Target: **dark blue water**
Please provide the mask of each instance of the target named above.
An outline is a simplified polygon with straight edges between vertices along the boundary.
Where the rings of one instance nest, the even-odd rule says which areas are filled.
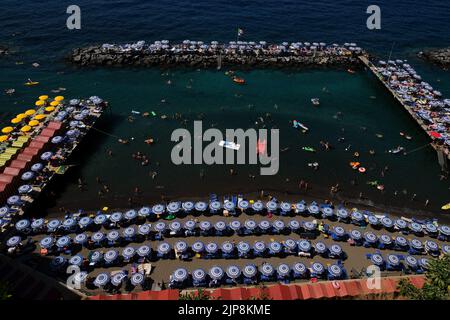
[[[299,179],[311,181],[311,196],[325,195],[332,184],[339,183],[346,198],[356,198],[361,191],[375,203],[439,212],[439,207],[450,200],[448,181],[439,181],[439,169],[433,149],[422,149],[407,157],[394,157],[384,154],[386,150],[401,144],[410,150],[423,146],[429,141],[407,115],[369,74],[363,71],[353,76],[341,71],[308,71],[291,73],[272,70],[247,71],[241,74],[248,80],[249,86],[238,88],[220,71],[172,70],[163,76],[161,70],[74,69],[66,64],[63,58],[75,47],[95,43],[169,39],[174,42],[186,39],[227,42],[236,39],[237,27],[243,28],[245,40],[295,41],[355,42],[377,56],[408,59],[424,78],[448,97],[450,93],[450,74],[415,58],[416,51],[431,47],[449,46],[450,4],[445,1],[215,1],[77,1],[82,13],[82,30],[66,29],[66,9],[73,1],[18,1],[4,0],[0,3],[0,44],[9,46],[14,53],[1,59],[0,89],[17,88],[14,96],[0,95],[0,112],[5,120],[33,103],[36,97],[58,87],[66,87],[66,97],[100,95],[113,104],[113,114],[103,128],[115,136],[136,138],[135,142],[127,146],[118,145],[114,137],[97,134],[84,154],[74,161],[79,165],[58,194],[57,205],[75,208],[79,206],[93,208],[99,205],[123,205],[137,185],[142,191],[136,202],[144,202],[165,196],[196,195],[203,196],[213,191],[221,193],[240,191],[276,190],[296,193]],[[220,128],[252,127],[256,118],[268,112],[272,114],[273,124],[281,130],[282,147],[290,147],[291,151],[281,157],[280,173],[276,176],[248,179],[248,175],[257,173],[258,167],[238,168],[238,176],[229,176],[229,167],[215,166],[175,167],[169,163],[171,131],[180,126],[176,121],[138,118],[131,124],[125,120],[132,109],[170,115],[180,111],[194,121],[200,112],[206,114],[205,121]],[[381,7],[381,30],[371,31],[366,28],[366,7],[374,3]],[[320,139],[329,140],[336,148],[331,153],[303,154],[300,146],[318,146]],[[353,151],[359,151],[368,171],[367,175],[359,176],[348,167]],[[301,119],[312,129],[310,135],[300,135],[290,129],[289,120]],[[146,152],[151,158],[150,166],[142,167],[130,158],[131,152]],[[112,191],[100,197],[94,179],[97,175],[106,179]],[[377,179],[386,186],[386,192],[382,194],[365,183]],[[352,144],[352,152],[345,152],[346,145],[336,142],[344,127],[348,144]],[[25,88],[22,83],[28,78],[42,82],[39,87]],[[319,110],[310,107],[309,98],[319,96],[322,102]],[[150,148],[141,142],[150,135],[160,141]],[[317,160],[322,165],[318,172],[312,172],[306,163]],[[79,191],[75,185],[79,176],[87,182],[87,190]],[[405,131],[415,138],[408,143],[398,135],[399,131]],[[384,178],[380,176],[381,169],[388,164],[390,169]],[[345,116],[339,122],[332,116],[341,111]],[[368,150],[374,148],[377,153],[376,157],[367,157]],[[113,150],[114,158],[106,157],[105,149]],[[384,140],[376,139],[375,132],[385,134]],[[155,181],[149,177],[152,171],[159,172]],[[427,198],[431,201],[428,209],[422,205]],[[202,169],[206,174],[205,180],[198,177]],[[40,68],[31,67],[32,62],[40,62]],[[359,182],[356,188],[349,183],[355,179]],[[409,200],[414,192],[418,201]],[[168,79],[172,80],[173,86],[165,85]],[[160,99],[166,99],[169,103],[161,104]],[[331,93],[323,93],[324,86]]]

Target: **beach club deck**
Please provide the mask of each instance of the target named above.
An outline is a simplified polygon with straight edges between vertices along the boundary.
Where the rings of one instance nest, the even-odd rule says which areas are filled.
[[[327,280],[336,281],[367,276],[366,268],[371,265],[379,266],[382,276],[424,274],[430,259],[449,253],[450,228],[435,221],[422,221],[378,215],[366,211],[306,202],[291,203],[274,200],[264,202],[232,197],[221,201],[216,197],[208,201],[163,203],[126,211],[87,213],[80,212],[61,219],[21,219],[5,240],[5,249],[11,256],[35,254],[29,259],[38,265],[37,269],[62,281],[67,279],[67,269],[77,267],[76,281],[80,284],[79,291],[86,295],[129,293],[168,288],[173,289],[248,287],[276,283],[287,284]]]

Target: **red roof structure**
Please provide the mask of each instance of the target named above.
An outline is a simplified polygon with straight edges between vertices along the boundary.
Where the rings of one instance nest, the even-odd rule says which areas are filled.
[[[393,293],[397,291],[397,285],[400,279],[406,277],[386,277],[381,279],[379,290],[367,287],[367,279],[344,280],[338,281],[325,281],[313,283],[301,283],[286,285],[278,284],[262,287],[246,287],[207,289],[206,292],[212,299],[231,300],[246,300],[252,297],[259,298],[266,297],[272,300],[300,300],[330,298],[351,297],[362,296],[370,294],[388,293]],[[87,297],[88,299],[95,300],[179,300],[179,290],[163,290],[161,291],[146,291],[138,293],[111,295],[99,295]],[[412,284],[418,288],[424,287],[425,279],[423,275],[417,276],[408,276]],[[194,290],[194,294],[199,293]]]

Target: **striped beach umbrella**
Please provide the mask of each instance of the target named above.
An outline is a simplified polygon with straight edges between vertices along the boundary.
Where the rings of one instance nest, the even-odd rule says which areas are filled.
[[[78,223],[81,228],[85,228],[89,226],[89,225],[93,223],[93,221],[90,217],[86,216],[84,217],[82,217],[78,222]]]
[[[303,223],[303,226],[305,230],[312,231],[316,230],[317,225],[315,223],[308,221]]]
[[[370,232],[366,232],[364,235],[364,239],[369,243],[373,244],[377,242],[378,238],[377,237],[374,233]]]
[[[390,254],[387,256],[387,260],[390,265],[394,267],[398,266],[400,263],[400,259],[396,256],[398,255]]]
[[[395,239],[395,244],[401,247],[404,247],[408,245],[408,243],[406,239],[402,236],[397,236]]]
[[[97,215],[94,219],[94,223],[97,225],[103,225],[108,220],[107,216],[103,214],[101,214]]]
[[[411,222],[408,227],[409,227],[409,229],[416,233],[419,233],[423,231],[423,226],[420,224],[415,222]]]
[[[248,221],[247,219],[244,223],[245,228],[251,231],[255,229],[257,225],[255,221],[250,219]]]
[[[360,231],[358,230],[351,230],[350,233],[350,237],[354,240],[360,240],[362,237],[362,235]]]
[[[151,250],[150,246],[146,245],[141,245],[137,250],[137,252],[138,256],[142,257],[146,257],[151,254]]]
[[[206,231],[210,230],[212,226],[210,222],[208,221],[201,221],[199,226],[202,231]]]
[[[92,252],[89,258],[89,261],[95,263],[96,263],[100,262],[103,258],[103,254],[99,251],[96,251]]]
[[[180,202],[170,202],[167,206],[166,208],[168,212],[172,214],[176,214],[181,209],[181,205]]]
[[[284,246],[288,249],[292,251],[296,250],[297,248],[297,242],[292,239],[286,239],[284,242]]]
[[[225,201],[223,205],[224,209],[230,212],[233,212],[235,209],[235,205],[234,203],[230,201]]]
[[[164,232],[166,228],[166,224],[163,222],[161,221],[154,224],[154,230],[157,232]]]
[[[285,226],[284,222],[280,220],[277,220],[273,222],[273,226],[276,230],[280,232],[284,230]]]
[[[16,230],[19,231],[23,231],[29,228],[31,224],[29,220],[27,219],[21,219],[23,220],[19,220],[15,225]]]
[[[238,206],[241,210],[245,210],[248,209],[249,205],[249,202],[246,200],[242,200],[238,202]]]
[[[195,210],[201,212],[205,211],[206,210],[208,206],[205,202],[201,201],[200,201],[196,203],[195,204]]]
[[[50,220],[47,224],[47,228],[52,231],[53,230],[55,230],[59,228],[61,224],[60,220],[56,219],[54,219]]]
[[[305,252],[309,252],[311,249],[311,243],[307,240],[301,240],[298,242],[298,246],[301,251]]]
[[[102,241],[103,239],[104,241],[105,235],[103,232],[97,232],[91,235],[91,240],[97,243]]]
[[[88,236],[86,234],[82,233],[81,234],[77,234],[74,239],[74,243],[78,244],[82,244],[81,245],[87,242],[88,240]]]
[[[126,211],[124,215],[124,217],[125,219],[130,221],[131,220],[135,219],[138,215],[137,211],[132,209],[127,211]]]
[[[212,279],[219,280],[224,276],[224,272],[223,269],[217,266],[214,266],[209,270],[209,274]]]
[[[213,254],[217,252],[218,250],[218,245],[214,242],[208,242],[210,243],[206,244],[205,248],[208,253]]]
[[[151,208],[149,207],[143,207],[139,209],[138,214],[141,217],[147,217],[151,215]]]
[[[193,210],[195,206],[194,202],[190,201],[187,201],[182,203],[182,207],[185,212],[189,212]]]
[[[416,268],[418,265],[418,260],[413,256],[409,255],[405,257],[405,261],[408,266],[412,268]]]
[[[319,275],[323,274],[325,270],[325,268],[323,264],[319,262],[314,262],[311,266],[312,271],[316,274]]]
[[[328,206],[325,206],[321,208],[323,215],[329,218],[333,217],[334,216],[334,212],[332,208]]]
[[[252,208],[255,212],[259,212],[263,210],[264,208],[264,204],[260,201],[256,201],[252,204]]]
[[[326,253],[328,249],[326,245],[322,242],[317,242],[314,247],[315,247],[315,251],[320,254],[322,254]]]
[[[288,225],[291,230],[291,231],[295,231],[299,229],[300,227],[300,223],[296,220],[290,220]]]
[[[63,236],[59,238],[58,238],[56,242],[56,246],[59,248],[63,248],[68,246],[71,242],[71,238],[67,236]]]
[[[211,201],[209,205],[210,210],[214,212],[215,212],[221,209],[222,205],[220,201]]]
[[[205,246],[201,241],[197,241],[193,243],[191,247],[194,252],[199,253],[203,252],[205,250]]]
[[[171,249],[171,246],[166,242],[162,242],[158,245],[157,250],[160,254],[164,255],[169,253]]]
[[[132,274],[130,281],[132,285],[136,286],[140,285],[144,282],[145,278],[143,274],[139,272]]]
[[[395,226],[399,229],[401,229],[401,230],[406,228],[407,226],[407,222],[405,220],[401,219],[397,219],[395,222]]]
[[[251,264],[246,264],[242,270],[243,275],[248,278],[252,278],[256,276],[257,272],[257,269],[255,265]]]
[[[123,230],[123,232],[122,232],[124,237],[131,237],[135,236],[136,232],[135,228],[131,226]]]
[[[72,257],[71,257],[69,261],[69,264],[72,265],[80,267],[82,265],[84,258],[80,255],[76,255]]]
[[[175,248],[177,252],[183,253],[187,251],[188,247],[187,243],[184,241],[177,241],[175,244]]]
[[[111,222],[116,223],[120,222],[123,218],[123,214],[120,212],[115,212],[111,214],[109,218]]]
[[[182,226],[181,226],[180,222],[176,221],[174,221],[169,224],[169,229],[174,232],[176,232],[180,231]]]
[[[295,204],[295,209],[296,213],[301,213],[305,212],[306,208],[306,206],[304,202],[299,202]]]
[[[264,242],[262,241],[256,241],[253,246],[253,249],[255,252],[264,253],[265,249],[266,251],[266,246]]]
[[[118,252],[115,250],[108,250],[104,255],[104,260],[109,263],[111,263],[115,261],[118,257]]]
[[[31,223],[31,227],[34,231],[38,231],[39,229],[43,228],[44,224],[45,224],[45,220],[42,218],[37,218],[39,219],[34,219]]]
[[[418,250],[422,250],[424,248],[422,242],[420,240],[413,238],[410,242],[410,246],[415,249]]]
[[[226,241],[222,243],[221,248],[222,252],[226,253],[230,253],[234,250],[234,246],[230,241]]]
[[[191,231],[195,229],[196,225],[196,222],[193,220],[187,220],[184,224],[184,229],[189,230]]]
[[[139,225],[138,230],[138,234],[145,236],[149,234],[150,234],[151,228],[150,230],[150,225],[148,224],[142,224],[144,225]]]
[[[300,262],[293,264],[292,270],[296,273],[300,275],[302,275],[306,274],[308,270],[304,264]]]
[[[117,230],[114,230],[110,231],[107,235],[107,239],[110,241],[114,242],[118,240],[120,236],[118,231]]]
[[[260,268],[260,272],[264,275],[266,276],[270,276],[273,275],[274,271],[275,271],[272,265],[268,263],[264,263]]]
[[[339,208],[337,211],[337,216],[342,219],[346,219],[350,216],[349,215],[348,211],[344,208]]]
[[[206,276],[206,274],[204,270],[202,269],[197,269],[192,272],[192,278],[197,281],[201,281],[205,280]]]
[[[379,241],[382,243],[386,245],[388,245],[392,243],[392,239],[389,235],[383,234],[381,236],[380,234]]]
[[[259,222],[258,226],[260,230],[265,231],[269,229],[270,229],[271,226],[269,221],[265,220],[263,220]]]
[[[329,249],[331,254],[336,255],[334,256],[338,256],[342,255],[343,252],[342,247],[337,244],[332,244],[334,245],[331,245]]]
[[[230,265],[226,270],[226,272],[227,276],[231,278],[231,279],[235,279],[239,277],[241,275],[241,271],[240,268],[234,265]]]
[[[157,204],[152,207],[152,211],[154,214],[159,215],[163,214],[165,211],[165,206],[162,204]]]
[[[232,230],[237,231],[241,228],[241,224],[240,221],[236,220],[232,220],[234,221],[231,221],[229,225]]]
[[[20,244],[22,239],[21,238],[20,236],[14,236],[10,238],[9,238],[6,243],[8,247],[15,247]]]
[[[278,265],[277,270],[278,275],[284,277],[288,276],[291,270],[289,266],[287,264],[283,263],[282,263]]]
[[[275,212],[277,210],[278,206],[278,204],[274,201],[269,201],[266,203],[266,207],[269,212]]]
[[[55,241],[55,239],[51,236],[46,236],[48,237],[44,237],[40,242],[40,247],[44,249],[48,249],[52,247]]]
[[[136,252],[135,248],[128,246],[123,249],[121,254],[125,259],[129,259],[133,258]]]
[[[214,228],[218,231],[224,231],[226,228],[226,223],[223,221],[217,221],[214,226]]]
[[[370,259],[373,264],[379,266],[380,266],[384,264],[384,260],[382,256],[380,254],[374,253],[376,254],[372,254]]]
[[[343,272],[341,267],[339,265],[333,264],[328,267],[328,270],[329,274],[335,277],[339,277],[341,276]]]
[[[280,252],[282,250],[282,246],[279,242],[275,241],[271,241],[268,246],[270,251],[272,254],[276,254]]]
[[[102,273],[98,274],[94,281],[94,285],[97,287],[102,287],[106,285],[110,280],[110,276],[106,273]]]
[[[250,250],[250,246],[247,242],[241,241],[237,244],[237,247],[238,251],[242,254],[247,254]]]
[[[280,205],[280,209],[285,213],[289,213],[291,210],[291,204],[287,202],[282,202]]]
[[[313,203],[314,204],[310,204],[307,209],[310,214],[315,215],[319,213],[320,211],[319,205],[318,207],[317,205]]]

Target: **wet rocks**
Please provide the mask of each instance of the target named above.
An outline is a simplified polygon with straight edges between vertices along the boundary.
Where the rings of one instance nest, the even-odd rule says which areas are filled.
[[[450,46],[449,48],[437,49],[432,50],[428,50],[421,52],[418,53],[418,56],[424,59],[440,66],[446,68],[450,66]]]

